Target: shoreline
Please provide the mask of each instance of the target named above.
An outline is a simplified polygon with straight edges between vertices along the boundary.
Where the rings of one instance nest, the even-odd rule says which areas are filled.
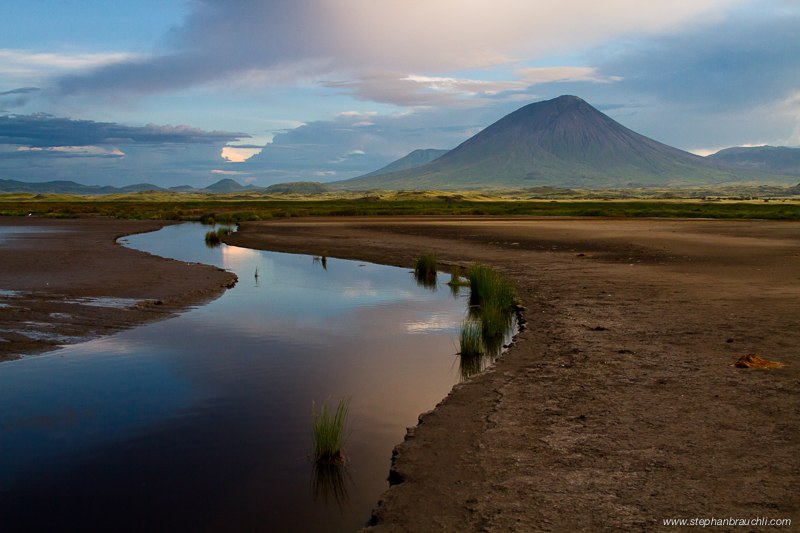
[[[107,335],[145,323],[167,319],[191,307],[215,299],[236,282],[236,275],[212,266],[186,263],[156,256],[119,245],[117,239],[132,234],[155,231],[173,223],[166,221],[127,221],[97,217],[65,220],[30,217],[0,217],[0,228],[34,227],[37,232],[12,235],[3,241],[0,257],[0,342],[0,362],[54,350],[62,346]]]
[[[655,529],[666,518],[705,516],[795,518],[800,510],[800,445],[795,437],[800,431],[800,378],[796,346],[800,340],[796,307],[800,290],[800,224],[754,221],[487,218],[483,217],[341,217],[242,223],[238,232],[222,239],[228,244],[282,252],[316,254],[408,267],[417,254],[436,252],[441,264],[486,263],[517,283],[527,325],[515,344],[487,371],[456,387],[431,412],[420,414],[420,422],[394,450],[390,489],[381,497],[367,531],[537,531]],[[778,371],[738,370],[729,364],[748,352],[791,365]]]

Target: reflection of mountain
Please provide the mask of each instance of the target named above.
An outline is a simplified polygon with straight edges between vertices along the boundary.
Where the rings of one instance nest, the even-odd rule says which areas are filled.
[[[375,176],[367,176],[327,184],[333,188],[350,190],[379,189],[409,190],[505,188],[510,189],[544,186],[590,187],[685,186],[757,181],[792,182],[777,175],[752,171],[723,162],[694,155],[647,138],[623,126],[576,96],[562,96],[552,100],[530,104],[504,117],[436,160],[414,168]]]

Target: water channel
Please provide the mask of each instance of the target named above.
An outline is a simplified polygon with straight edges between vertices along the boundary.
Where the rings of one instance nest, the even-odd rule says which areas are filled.
[[[208,227],[185,224],[122,239],[124,245],[174,259],[211,264],[237,273],[240,282],[216,300],[171,319],[0,365],[0,492],[0,528],[4,531],[354,531],[364,525],[387,484],[391,451],[422,412],[432,409],[460,378],[456,332],[465,315],[466,295],[454,295],[442,284],[437,291],[417,285],[409,270],[330,258],[324,265],[310,256],[282,254],[225,246],[209,249],[202,238]],[[353,431],[346,445],[347,466],[334,472],[316,472],[311,461],[310,415],[312,402],[349,397]]]

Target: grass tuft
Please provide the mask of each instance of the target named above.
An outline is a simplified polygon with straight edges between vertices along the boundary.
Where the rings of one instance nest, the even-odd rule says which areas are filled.
[[[478,264],[474,264],[468,270],[468,276],[471,290],[470,299],[470,305],[486,307],[490,305],[499,307],[500,309],[507,310],[517,303],[518,299],[516,291],[510,281],[494,272],[490,267]]]
[[[465,321],[461,326],[459,333],[460,350],[459,354],[462,358],[481,357],[483,354],[482,331],[480,326],[476,323],[472,321]]]
[[[416,258],[415,273],[419,278],[435,278],[437,271],[437,260],[435,254],[424,254],[426,255],[421,255]]]
[[[323,464],[344,464],[343,447],[350,433],[348,422],[348,414],[350,399],[341,398],[335,410],[331,407],[328,399],[323,403],[318,413],[312,401],[312,433],[314,449],[314,461]]]
[[[206,232],[205,237],[205,241],[207,246],[212,247],[218,247],[221,243],[221,238],[226,235],[232,233],[232,229],[229,227],[221,227],[214,231],[210,231]]]
[[[451,275],[450,281],[446,284],[452,287],[469,286],[470,282],[467,280],[463,280],[461,276],[461,268],[457,265],[451,266],[450,277]]]

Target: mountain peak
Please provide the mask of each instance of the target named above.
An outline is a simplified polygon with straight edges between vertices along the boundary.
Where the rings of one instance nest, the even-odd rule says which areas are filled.
[[[732,165],[704,158],[666,145],[643,136],[621,125],[577,96],[564,95],[553,99],[529,104],[507,115],[444,155],[433,161],[415,168],[376,176],[366,176],[328,185],[336,188],[357,189],[511,189],[545,186],[584,187],[589,188],[706,185],[757,180],[765,177],[743,172]]]

